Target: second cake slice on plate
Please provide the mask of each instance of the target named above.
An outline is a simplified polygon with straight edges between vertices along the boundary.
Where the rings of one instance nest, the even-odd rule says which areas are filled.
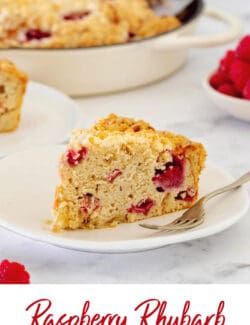
[[[115,226],[120,223],[132,222],[160,215],[190,207],[196,201],[198,194],[199,177],[204,165],[206,153],[202,144],[196,143],[183,136],[161,131],[157,131],[144,121],[136,121],[132,119],[119,117],[113,114],[107,118],[101,120],[89,130],[77,130],[73,134],[67,150],[62,156],[60,166],[61,184],[57,187],[54,205],[55,220],[54,229],[72,229],[87,228],[91,229]]]
[[[14,131],[18,127],[20,120],[21,112],[21,108],[24,94],[25,94],[28,78],[25,73],[18,69],[13,63],[9,61],[4,59],[0,59],[0,132],[7,132]]]

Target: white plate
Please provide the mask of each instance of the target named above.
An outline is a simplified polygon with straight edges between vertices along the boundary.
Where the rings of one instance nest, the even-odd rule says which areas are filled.
[[[238,221],[247,211],[249,204],[248,192],[242,188],[217,198],[208,203],[205,223],[195,229],[182,233],[171,234],[163,233],[157,234],[153,231],[144,229],[138,226],[138,223],[120,225],[116,228],[96,230],[63,231],[59,233],[52,233],[44,221],[51,217],[51,207],[53,202],[55,187],[58,182],[58,176],[57,167],[60,154],[65,150],[64,146],[55,146],[34,149],[7,157],[0,161],[0,225],[8,229],[30,238],[40,241],[72,249],[96,252],[129,252],[140,251],[164,246],[170,244],[205,237],[219,232],[229,227]],[[234,180],[212,164],[208,164],[201,178],[201,196]],[[180,215],[180,213],[154,218],[150,222],[163,224]]]
[[[64,94],[50,87],[34,82],[29,82],[22,108],[21,122],[19,128],[13,132],[0,134],[0,157],[38,145],[58,144],[66,141],[70,133],[77,123],[78,117],[78,107],[76,103]]]

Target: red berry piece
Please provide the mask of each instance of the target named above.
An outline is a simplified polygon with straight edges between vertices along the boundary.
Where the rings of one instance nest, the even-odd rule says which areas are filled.
[[[246,99],[250,100],[250,79],[249,79],[246,84],[243,91],[243,97]]]
[[[233,62],[230,69],[230,78],[233,82],[235,86],[236,89],[241,93],[242,93],[245,86],[248,80],[249,78],[250,80],[250,63],[247,63],[243,61],[237,59],[233,61]]]
[[[26,37],[26,41],[39,40],[46,38],[51,37],[51,33],[47,31],[43,31],[39,29],[31,29],[27,31],[25,35]]]
[[[242,60],[246,61],[250,63],[250,35],[247,35],[241,40],[237,48],[236,49],[236,57]]]
[[[77,165],[84,159],[87,154],[87,148],[83,147],[81,150],[77,151],[71,149],[67,151],[65,155],[67,163],[72,166],[76,166]]]
[[[90,13],[90,11],[84,11],[82,12],[74,12],[67,14],[62,18],[65,20],[74,21],[77,20],[81,20],[88,16]]]
[[[227,51],[225,56],[221,59],[219,67],[219,70],[222,72],[228,73],[230,69],[232,63],[235,58],[235,51],[231,50],[230,50],[228,51]]]
[[[178,193],[178,195],[174,198],[177,200],[179,200],[189,202],[193,201],[196,195],[196,191],[192,188],[191,187],[186,190],[187,191],[182,191]]]
[[[0,284],[29,284],[30,282],[30,276],[23,265],[16,262],[11,262],[7,260],[3,260],[0,264]]]
[[[141,200],[138,204],[134,205],[132,205],[126,210],[130,213],[141,213],[145,215],[147,215],[150,210],[155,204],[155,203],[152,199],[148,198],[145,200]]]
[[[88,194],[83,195],[78,198],[79,204],[79,210],[81,214],[85,214],[89,216],[100,207],[100,200],[92,195],[91,193],[86,193]]]
[[[160,170],[156,169],[155,171],[155,175],[152,179],[158,191],[162,192],[162,190],[167,191],[171,189],[180,187],[183,184],[184,180],[185,163],[185,159],[184,155],[173,155],[173,161],[166,164],[164,170]]]
[[[227,83],[220,85],[217,89],[219,92],[224,94],[227,95],[234,97],[240,97],[237,95],[239,95],[237,91],[233,85],[231,84],[225,84]]]
[[[225,73],[227,72],[220,71],[216,71],[210,78],[210,84],[213,88],[217,89],[220,85],[229,81],[229,78],[227,74]]]
[[[110,183],[113,183],[115,179],[121,175],[122,175],[122,172],[118,169],[114,169],[108,176],[107,178]]]

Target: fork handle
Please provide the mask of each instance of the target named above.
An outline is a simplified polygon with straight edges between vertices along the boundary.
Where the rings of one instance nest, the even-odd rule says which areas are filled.
[[[249,181],[250,181],[250,171],[242,176],[237,180],[230,184],[226,186],[216,190],[210,193],[203,198],[204,202],[205,202],[216,196],[224,193],[230,191],[239,187],[245,183]]]

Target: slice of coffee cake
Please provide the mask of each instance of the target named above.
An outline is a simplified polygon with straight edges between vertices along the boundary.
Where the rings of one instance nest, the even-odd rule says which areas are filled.
[[[21,107],[28,79],[26,75],[21,71],[11,62],[0,58],[0,132],[7,132],[15,130],[19,124],[21,112]]]
[[[67,150],[62,156],[60,166],[61,184],[57,187],[54,205],[55,219],[54,225],[55,229],[101,228],[115,226],[120,223],[131,222],[165,214],[174,211],[190,207],[197,200],[199,176],[204,164],[206,153],[204,147],[200,144],[191,141],[185,137],[167,132],[154,130],[150,125],[143,121],[136,121],[132,119],[118,117],[112,113],[108,118],[101,120],[89,130],[77,130],[73,134]]]

